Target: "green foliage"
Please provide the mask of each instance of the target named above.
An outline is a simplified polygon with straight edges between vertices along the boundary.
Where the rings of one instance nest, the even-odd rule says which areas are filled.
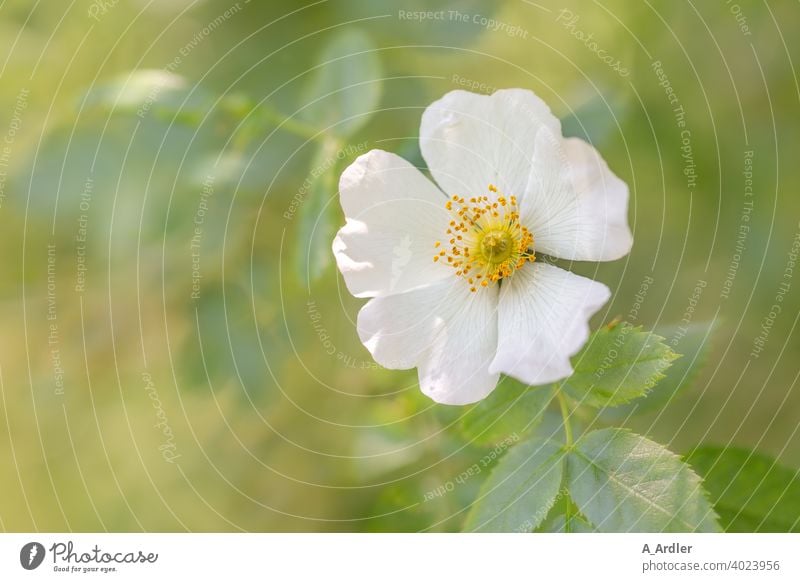
[[[662,531],[718,531],[716,517],[698,476],[680,458],[654,442],[616,427],[586,433],[573,431],[574,411],[569,410],[567,399],[560,396],[561,422],[548,435],[564,434],[566,442],[561,447],[554,440],[532,438],[512,448],[487,481],[466,522],[466,528],[505,531],[589,532]],[[528,434],[541,423],[558,390],[580,404],[600,408],[619,405],[646,396],[660,379],[667,385],[657,391],[655,401],[665,403],[694,375],[698,361],[703,361],[711,326],[702,322],[685,328],[663,328],[675,347],[682,346],[690,355],[681,366],[664,373],[679,355],[666,345],[664,338],[624,323],[601,328],[575,359],[575,373],[559,385],[515,390],[500,386],[489,398],[471,407],[460,422],[462,432],[476,442],[493,442],[509,433]],[[557,485],[556,476],[564,476]]]
[[[599,530],[581,515],[571,515],[568,520],[566,514],[562,513],[546,523],[547,528],[539,528],[536,533],[597,533]]]
[[[330,246],[336,230],[336,180],[339,173],[344,141],[364,126],[374,114],[380,100],[382,72],[380,62],[368,37],[356,29],[344,29],[336,34],[322,52],[319,63],[302,97],[302,103],[306,104],[297,116],[301,121],[317,131],[321,138],[311,136],[320,141],[304,186],[306,199],[299,212],[300,222],[297,232],[296,245],[299,250],[296,264],[300,280],[309,284],[317,281],[332,264]]]
[[[570,446],[563,446],[554,441],[532,438],[517,445],[503,458],[484,485],[466,520],[465,530],[499,531],[582,532],[592,531],[615,532],[639,531],[650,532],[718,532],[716,517],[698,476],[680,458],[659,445],[642,437],[621,429],[603,429],[586,434]]]
[[[724,529],[729,532],[800,532],[800,474],[796,471],[781,465],[775,460],[765,455],[744,449],[707,446],[696,448],[686,459],[702,476]]]
[[[164,238],[191,224],[196,208],[196,193],[188,190],[185,182],[189,175],[183,170],[195,160],[208,155],[218,144],[206,133],[195,135],[195,129],[182,125],[169,126],[166,122],[149,118],[141,122],[135,117],[117,117],[107,122],[96,117],[74,120],[74,126],[58,125],[46,132],[38,149],[31,151],[29,159],[20,159],[11,178],[15,188],[31,188],[30,213],[45,222],[58,218],[57,228],[70,245],[74,235],[73,221],[85,213],[93,226],[88,243],[102,253],[110,250],[109,239],[113,234],[112,250],[123,255],[135,250],[137,240],[160,243]],[[89,208],[81,208],[83,192],[91,195]],[[177,205],[186,211],[180,212],[173,210]],[[176,251],[177,245],[168,249],[171,254]]]
[[[561,120],[563,135],[579,137],[591,143],[600,150],[611,138],[620,136],[623,131],[619,124],[620,118],[624,118],[631,105],[630,92],[615,92],[612,87],[580,87],[568,101],[575,103]]]
[[[209,283],[201,292],[199,298],[192,302],[190,309],[193,325],[179,353],[181,369],[186,370],[185,385],[207,391],[219,392],[227,386],[235,386],[252,397],[264,396],[266,386],[271,386],[270,376],[266,366],[259,342],[259,329],[253,313],[251,298],[243,289],[233,284],[222,285]]]
[[[192,125],[198,125],[211,110],[214,101],[210,93],[197,86],[192,87],[184,77],[168,71],[144,69],[119,75],[106,82],[97,85],[87,92],[83,106],[91,109],[96,108],[110,113],[128,115],[137,115],[143,119],[151,115],[156,118]]]
[[[562,477],[562,487],[554,504],[546,518],[534,531],[536,533],[586,533],[595,532],[598,530],[581,513],[570,497],[568,491],[564,485]]]
[[[460,424],[460,428],[465,437],[478,444],[493,444],[512,434],[521,436],[537,427],[540,423],[548,404],[552,400],[554,393],[553,387],[525,387],[509,378],[505,378],[489,397],[470,407],[464,412]]]
[[[700,478],[676,455],[655,443],[625,430],[612,428],[591,432],[577,441],[567,457],[566,481],[572,498],[580,509],[600,531],[613,532],[639,531],[648,532],[709,532],[718,530],[713,510],[702,488]]]
[[[335,217],[337,217],[336,178],[336,152],[338,148],[338,142],[330,140],[320,145],[312,163],[312,169],[308,177],[306,199],[299,212],[299,225],[297,231],[297,267],[299,279],[309,284],[319,279],[332,264],[332,256],[331,245],[336,229]]]
[[[691,384],[707,360],[711,348],[712,336],[716,327],[715,322],[695,322],[687,326],[675,325],[659,326],[654,330],[656,334],[665,338],[664,343],[680,355],[665,372],[665,376],[642,398],[611,408],[604,409],[600,415],[603,421],[608,422],[621,421],[631,416],[663,408],[673,401],[679,393]]]
[[[500,461],[482,488],[468,515],[464,526],[466,531],[529,531],[537,527],[546,517],[558,494],[562,476],[564,448],[555,441],[532,439],[523,442],[514,447]]]
[[[655,384],[664,377],[664,372],[679,355],[662,342],[662,337],[625,323],[604,327],[597,331],[579,354],[575,356],[575,373],[563,382],[563,390],[579,404],[596,407],[615,406],[646,395]]]
[[[346,28],[336,34],[320,55],[316,70],[301,98],[301,103],[306,104],[298,115],[305,122],[321,131],[336,135],[341,139],[351,136],[367,123],[377,107],[381,94],[382,69],[373,44],[365,34],[356,29]]]

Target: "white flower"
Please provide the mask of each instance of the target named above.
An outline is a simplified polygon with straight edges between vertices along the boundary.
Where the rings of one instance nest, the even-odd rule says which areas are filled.
[[[357,324],[359,337],[378,363],[390,369],[418,368],[420,389],[435,401],[448,404],[468,404],[488,396],[502,372],[533,386],[558,381],[573,373],[570,360],[589,338],[588,319],[611,297],[607,286],[536,259],[543,255],[578,261],[610,261],[628,254],[633,241],[627,222],[628,188],[614,175],[593,147],[579,139],[562,137],[560,124],[543,101],[530,91],[509,88],[488,96],[459,91],[449,93],[424,111],[420,131],[421,150],[438,188],[403,158],[375,149],[358,158],[340,177],[340,201],[347,219],[333,243],[334,254],[347,286],[355,296],[372,298],[360,311]]]

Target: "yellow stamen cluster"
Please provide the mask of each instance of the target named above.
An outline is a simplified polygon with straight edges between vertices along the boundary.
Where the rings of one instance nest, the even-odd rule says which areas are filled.
[[[521,225],[516,196],[480,196],[467,199],[455,195],[444,204],[453,217],[446,232],[448,240],[435,242],[436,253],[433,258],[435,262],[440,261],[455,269],[455,274],[466,279],[472,292],[476,292],[478,287],[484,287],[510,276],[527,262],[535,262],[534,238],[528,229]],[[496,195],[497,188],[489,184],[488,190]]]

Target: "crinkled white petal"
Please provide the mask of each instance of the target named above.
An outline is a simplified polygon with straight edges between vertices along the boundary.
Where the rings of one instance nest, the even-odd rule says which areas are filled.
[[[536,251],[569,260],[603,261],[614,260],[627,255],[632,245],[632,236],[628,224],[627,215],[629,195],[627,185],[612,172],[596,150],[589,144],[577,138],[564,139],[558,134],[548,131],[537,133],[530,177],[524,194],[519,197],[521,220],[534,234]]]
[[[346,217],[346,225],[341,228],[333,242],[333,251],[339,268],[351,293],[358,297],[370,297],[403,292],[452,276],[452,269],[433,261],[435,241],[443,239],[451,218],[443,206],[447,198],[416,168],[399,156],[379,150],[373,150],[361,156],[345,170],[340,179],[340,201]]]
[[[420,132],[421,151],[433,176],[441,188],[450,195],[457,194],[468,198],[477,195],[489,195],[487,188],[489,184],[496,185],[502,194],[520,196],[528,181],[536,136],[542,128],[548,128],[553,134],[561,135],[560,123],[543,101],[530,91],[519,89],[499,90],[490,96],[458,90],[450,92],[427,108],[422,117]]]
[[[589,336],[589,319],[610,297],[610,290],[601,283],[574,274],[554,266],[538,262],[524,267],[503,282],[500,294],[498,317],[499,326],[498,351],[489,368],[490,372],[507,374],[531,385],[551,383],[569,376],[573,371],[570,360],[586,342]]]
[[[359,312],[357,327],[361,340],[379,364],[390,369],[418,368],[420,389],[434,401],[444,404],[469,404],[485,398],[495,387],[500,374],[487,371],[497,349],[497,310],[498,290],[495,286],[472,294],[464,280],[452,278],[432,285],[400,294],[373,298]]]

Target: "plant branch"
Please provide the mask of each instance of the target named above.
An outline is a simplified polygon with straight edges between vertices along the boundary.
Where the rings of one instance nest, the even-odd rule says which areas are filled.
[[[556,394],[562,416],[566,443],[566,448],[571,449],[573,444],[573,436],[570,421],[570,417],[571,413],[566,399],[561,390],[561,386],[558,384]],[[570,534],[572,530],[571,523],[572,514],[571,507],[571,500],[567,498],[565,513],[565,532]],[[562,462],[566,463],[566,459]]]

